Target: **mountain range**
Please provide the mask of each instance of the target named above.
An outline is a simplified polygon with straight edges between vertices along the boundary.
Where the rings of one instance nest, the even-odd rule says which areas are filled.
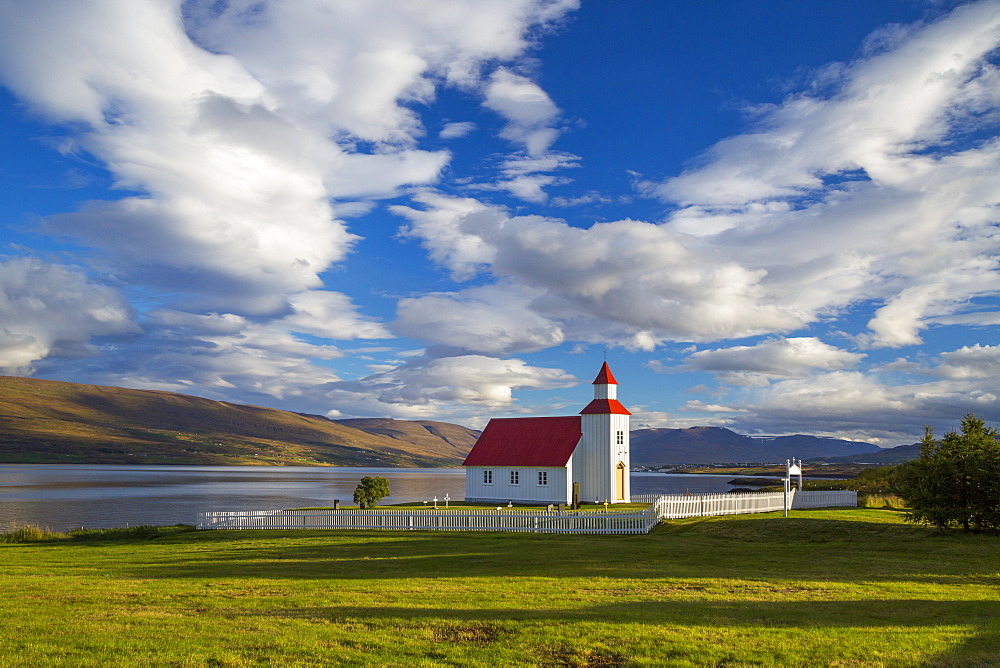
[[[334,421],[323,417],[254,406],[232,404],[175,393],[78,384],[19,377],[0,377],[0,463],[194,464],[205,465],[315,465],[431,467],[460,465],[478,436],[478,432],[456,425],[438,422],[372,419]]]
[[[216,401],[177,393],[79,384],[0,375],[0,463],[196,464],[201,465],[314,465],[430,467],[460,466],[480,432],[450,423],[372,418],[332,420],[325,417]],[[687,464],[778,462],[791,458],[837,462],[889,463],[916,457],[915,445],[883,450],[872,444],[802,435],[761,438],[740,435],[721,427],[696,427],[685,429],[639,429],[631,432],[631,465],[653,467]]]
[[[798,434],[763,438],[741,435],[722,427],[694,427],[685,429],[662,428],[633,430],[630,435],[631,465],[649,467],[690,464],[778,462],[793,458],[807,460],[866,455],[879,452],[880,448],[873,444]]]

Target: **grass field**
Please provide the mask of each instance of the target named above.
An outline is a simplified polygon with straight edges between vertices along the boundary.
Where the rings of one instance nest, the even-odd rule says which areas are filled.
[[[840,666],[997,665],[1000,653],[1000,538],[936,532],[903,524],[893,510],[799,510],[786,519],[775,514],[675,521],[642,536],[609,536],[353,531],[194,532],[170,527],[125,538],[98,531],[86,539],[0,545],[0,666],[170,665],[187,666],[302,665],[593,665],[835,665]]]

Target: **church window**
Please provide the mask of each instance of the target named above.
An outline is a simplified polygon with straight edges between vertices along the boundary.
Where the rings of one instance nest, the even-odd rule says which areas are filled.
[[[624,431],[618,430],[616,436],[616,441],[617,445],[624,445]]]
[[[547,471],[538,471],[538,486],[547,486],[548,482]]]
[[[493,485],[493,470],[483,470],[483,484],[489,485]]]
[[[510,485],[519,485],[519,471],[513,469],[510,473]]]

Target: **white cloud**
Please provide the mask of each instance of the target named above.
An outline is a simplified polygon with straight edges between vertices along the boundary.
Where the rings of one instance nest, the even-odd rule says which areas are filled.
[[[147,0],[125,3],[100,0],[82,6],[43,0],[31,3],[5,4],[0,12],[0,76],[15,93],[53,120],[76,124],[75,144],[105,163],[123,188],[141,193],[113,201],[87,203],[79,212],[50,217],[48,230],[74,237],[101,251],[129,280],[200,296],[185,303],[209,310],[234,310],[251,314],[277,314],[287,307],[288,295],[322,287],[321,274],[348,254],[357,238],[335,217],[331,200],[391,196],[403,185],[432,183],[450,158],[447,153],[419,150],[414,143],[426,132],[409,104],[431,101],[440,82],[475,88],[482,63],[510,60],[528,48],[527,29],[558,20],[576,2],[516,0],[504,3],[368,2],[361,6],[303,1],[213,3]],[[506,108],[517,127],[536,128],[528,107],[514,91]],[[493,75],[489,84],[524,89],[528,84]],[[372,142],[373,148],[359,148],[358,141]]]
[[[577,379],[561,370],[533,367],[518,359],[499,359],[475,355],[460,355],[435,359],[423,358],[411,361],[389,371],[380,372],[359,380],[334,383],[326,395],[338,407],[346,406],[355,415],[387,415],[406,418],[433,418],[448,413],[464,416],[471,424],[483,419],[483,411],[514,410],[513,389],[550,389],[576,385]]]
[[[364,318],[349,319],[352,306],[343,303],[346,298],[341,294],[312,291],[293,298],[294,308],[285,318],[256,320],[228,313],[204,315],[162,308],[149,313],[144,323],[148,336],[130,346],[106,353],[102,373],[88,372],[96,382],[139,388],[182,392],[247,403],[283,406],[291,410],[321,412],[329,410],[323,395],[323,386],[341,379],[325,362],[344,358],[345,352],[336,346],[318,342],[302,335],[344,339],[386,336],[381,326]]]
[[[994,346],[983,346],[979,344],[971,346],[966,346],[954,351],[942,353],[940,357],[940,363],[934,371],[935,374],[948,379],[980,379],[995,382],[1000,376],[1000,345]],[[1000,392],[1000,387],[995,390]]]
[[[895,347],[920,343],[919,332],[937,319],[960,311],[970,297],[997,294],[997,236],[990,231],[998,218],[995,192],[1000,188],[1000,144],[995,140],[1000,72],[990,57],[998,45],[1000,15],[994,2],[965,5],[933,24],[881,36],[858,62],[822,71],[823,89],[834,89],[832,95],[806,94],[789,97],[784,103],[760,110],[756,130],[721,141],[707,152],[697,166],[660,184],[645,184],[646,190],[683,207],[667,221],[672,229],[702,238],[731,258],[739,250],[744,267],[766,269],[775,297],[798,308],[810,321],[817,313],[839,309],[862,299],[884,303],[869,324],[871,332],[862,339],[867,345]],[[969,141],[977,130],[990,139]]]
[[[491,354],[506,354],[530,352],[559,345],[565,340],[560,325],[530,311],[530,301],[540,293],[522,286],[496,285],[470,289],[457,293],[438,293],[399,300],[398,317],[392,328],[399,334],[466,351],[473,351]]]
[[[87,344],[93,336],[138,333],[138,328],[132,321],[131,311],[117,291],[91,282],[82,273],[73,268],[45,263],[33,258],[16,258],[0,261],[0,372],[13,375],[30,375],[35,371],[33,364],[47,357],[78,357],[91,355],[95,351]]]
[[[982,327],[1000,325],[1000,312],[994,311],[980,311],[966,314],[942,316],[927,319],[926,323],[938,325],[966,325],[975,327],[978,326]]]
[[[477,127],[475,123],[471,122],[450,122],[445,125],[439,133],[439,137],[443,139],[452,139],[465,137],[472,133]]]
[[[486,241],[472,231],[468,232],[462,229],[463,221],[476,220],[480,226],[499,225],[504,218],[503,212],[487,206],[472,198],[449,198],[430,192],[415,194],[413,200],[426,206],[423,210],[400,205],[389,207],[390,211],[406,218],[410,223],[400,231],[406,237],[419,238],[435,263],[450,270],[455,280],[468,280],[493,259],[495,251]]]
[[[792,338],[766,340],[752,346],[739,346],[695,352],[686,358],[681,366],[673,368],[713,372],[721,382],[731,385],[765,386],[773,379],[806,377],[817,371],[827,371],[847,369],[856,366],[866,355],[840,349],[825,343],[814,337],[798,337]]]
[[[528,151],[549,145],[547,119],[524,94],[546,95],[533,83],[495,69],[520,57],[532,44],[528,35],[555,22],[579,4],[575,0],[439,1],[336,3],[302,0],[247,1],[99,0],[82,4],[42,1],[0,4],[0,79],[33,110],[61,126],[65,153],[94,158],[109,170],[125,197],[85,203],[76,211],[47,217],[43,231],[71,238],[96,251],[90,261],[144,291],[157,307],[150,314],[148,340],[105,356],[103,371],[88,370],[115,384],[222,393],[233,396],[316,397],[315,387],[340,379],[321,363],[344,354],[335,346],[313,341],[390,337],[383,325],[364,315],[348,296],[326,289],[327,271],[350,254],[359,238],[337,216],[369,211],[370,199],[397,195],[403,187],[436,182],[451,155],[417,147],[426,132],[414,107],[433,102],[440,86],[452,86],[489,97],[508,121],[508,134]],[[66,332],[51,318],[27,328],[27,310],[6,321],[10,368],[26,369],[30,361],[61,353],[96,334],[126,331],[113,308],[126,308],[107,289],[89,285],[77,304],[66,304]],[[476,248],[446,254],[450,261],[479,262]],[[447,125],[442,136],[457,137],[475,127],[469,123]],[[109,323],[94,308],[76,317],[101,296],[107,303]]]
[[[492,189],[505,191],[522,200],[535,203],[545,203],[548,199],[548,195],[545,191],[546,187],[557,184],[570,183],[569,179],[545,173],[559,169],[579,167],[579,156],[551,151],[540,156],[527,156],[520,154],[509,156],[502,164],[502,178],[492,185],[480,184],[479,189],[488,190]]]
[[[276,322],[287,326],[294,331],[337,340],[391,338],[391,334],[379,323],[373,319],[359,315],[357,308],[345,294],[335,292],[315,290],[294,295],[288,300],[294,313]]]
[[[716,405],[690,401],[682,408],[693,413],[709,412],[730,413],[728,427],[744,433],[804,433],[867,441],[889,446],[918,441],[924,425],[930,425],[940,432],[954,427],[957,419],[967,412],[995,416],[1000,408],[1000,394],[994,384],[1000,369],[1000,346],[984,346],[978,344],[943,353],[929,365],[899,359],[876,370],[848,370],[851,360],[829,351],[819,353],[829,363],[819,364],[809,355],[818,372],[803,369],[793,360],[790,365],[783,355],[764,354],[765,361],[755,368],[767,370],[767,382],[757,386],[748,383],[732,392]],[[734,358],[720,357],[704,367],[725,376],[723,369],[742,363],[755,364],[749,349],[736,349]],[[900,383],[897,374],[907,374],[909,378]]]
[[[647,350],[664,341],[708,341],[787,332],[854,310],[876,309],[858,343],[867,347],[896,347],[921,343],[921,330],[969,308],[974,299],[1000,294],[997,193],[1000,189],[1000,143],[987,132],[996,128],[999,74],[989,57],[999,42],[1000,13],[991,2],[961,7],[935,24],[894,33],[856,62],[820,72],[827,95],[802,93],[760,113],[760,129],[719,142],[692,170],[647,190],[684,205],[661,224],[630,220],[593,224],[587,229],[536,216],[517,216],[465,198],[423,197],[424,211],[396,209],[412,221],[407,233],[421,239],[434,260],[464,280],[481,271],[499,281],[543,291],[529,306],[533,313],[560,324],[568,340],[602,340]],[[525,199],[543,202],[550,173],[525,171],[525,180],[507,183]],[[534,118],[549,118],[554,111],[543,103]]]
[[[65,2],[0,3],[0,78],[27,106],[59,126],[65,152],[106,166],[123,198],[81,204],[78,211],[48,217],[44,229],[92,248],[91,265],[135,287],[149,310],[147,339],[102,358],[102,372],[110,383],[218,393],[221,398],[279,397],[318,412],[336,401],[340,413],[434,417],[487,407],[518,409],[512,391],[573,382],[564,372],[491,357],[524,353],[570,342],[604,343],[649,351],[666,341],[711,341],[788,334],[848,314],[868,320],[868,332],[846,331],[863,348],[918,345],[928,326],[996,325],[992,299],[998,292],[1000,157],[1000,71],[995,64],[1000,16],[996,2],[969,3],[930,25],[886,29],[871,38],[857,61],[822,68],[805,92],[756,110],[752,129],[719,142],[676,178],[641,188],[678,207],[657,223],[627,219],[593,224],[526,215],[433,191],[449,166],[450,152],[420,148],[427,131],[417,113],[446,86],[457,87],[500,116],[512,153],[493,161],[496,177],[459,180],[467,188],[503,190],[524,201],[565,205],[584,200],[551,197],[547,191],[569,181],[555,172],[580,166],[581,158],[552,149],[564,121],[558,104],[529,76],[522,57],[533,36],[577,6],[576,0],[363,2],[158,0]],[[796,425],[817,414],[827,432],[849,433],[862,418],[886,438],[900,422],[996,404],[988,376],[996,366],[991,346],[972,346],[943,354],[931,367],[904,362],[882,370],[934,378],[898,388],[853,370],[863,356],[805,336],[692,353],[684,363],[738,387],[686,408],[727,424]],[[402,362],[371,357],[372,376],[348,383],[328,365],[346,353],[332,341],[389,337],[389,331],[334,287],[333,268],[355,250],[367,220],[354,218],[385,198],[413,192],[412,205],[391,207],[408,221],[402,236],[419,240],[434,263],[471,287],[402,298],[393,329],[428,344],[427,357]],[[6,368],[22,373],[84,352],[91,337],[133,330],[122,297],[71,269],[30,264],[9,269],[3,327]],[[466,122],[445,124],[438,138],[459,138],[477,127]],[[37,276],[38,284],[16,288],[18,273]]]
[[[765,271],[747,271],[735,261],[726,262],[686,248],[685,238],[661,226],[629,220],[596,224],[588,229],[574,228],[561,221],[533,216],[510,217],[503,211],[474,201],[426,194],[419,200],[429,208],[422,211],[399,207],[393,210],[412,221],[406,233],[421,239],[433,258],[460,278],[470,278],[478,269],[486,269],[498,279],[545,292],[530,303],[531,310],[549,320],[564,323],[568,333],[583,340],[612,341],[635,348],[650,349],[663,339],[707,340],[794,329],[805,322],[795,310],[774,303],[761,284]]]
[[[705,155],[704,165],[663,183],[657,190],[664,197],[683,204],[741,207],[748,202],[788,198],[823,188],[823,178],[860,169],[875,182],[887,186],[903,186],[933,164],[932,156],[915,153],[923,148],[937,147],[953,131],[956,124],[967,124],[986,108],[996,104],[997,69],[983,62],[996,47],[998,16],[995,2],[983,2],[960,7],[942,20],[889,42],[878,52],[837,71],[837,92],[829,100],[802,94],[762,113],[757,132],[733,137],[718,143]]]
[[[558,135],[558,131],[551,126],[559,117],[559,109],[539,86],[525,77],[513,73],[505,68],[499,68],[493,74],[486,88],[484,106],[502,115],[509,122],[500,134],[503,138],[522,144],[530,157],[542,156],[549,148]]]

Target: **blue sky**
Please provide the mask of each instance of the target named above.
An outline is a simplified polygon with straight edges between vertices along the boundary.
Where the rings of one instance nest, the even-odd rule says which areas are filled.
[[[490,416],[574,413],[590,400],[590,383],[606,354],[637,426],[719,425],[750,434],[814,433],[892,445],[917,441],[925,424],[951,429],[966,411],[1000,422],[998,264],[1000,177],[1000,2],[589,2],[571,0],[296,2],[138,0],[77,3],[35,0],[0,4],[0,235],[0,373],[177,392],[337,417],[374,416],[452,421],[480,428]]]

